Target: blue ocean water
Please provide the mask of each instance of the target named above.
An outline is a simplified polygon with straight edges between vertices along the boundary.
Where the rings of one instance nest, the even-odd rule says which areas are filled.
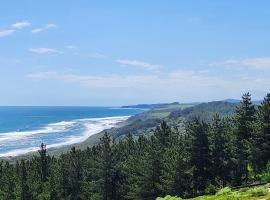
[[[127,109],[103,107],[0,107],[0,156],[13,156],[22,154],[28,152],[37,150],[42,142],[46,144],[48,148],[53,147],[59,147],[64,145],[68,145],[84,141],[86,139],[91,135],[95,134],[105,129],[113,127],[130,116],[143,112],[141,109]]]

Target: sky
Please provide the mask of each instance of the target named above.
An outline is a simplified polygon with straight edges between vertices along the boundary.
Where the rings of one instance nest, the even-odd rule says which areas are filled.
[[[98,0],[48,0],[44,1],[28,0],[19,1],[15,0],[2,0],[0,6],[0,105],[26,105],[115,106],[142,103],[181,102],[197,102],[219,100],[230,98],[240,98],[242,94],[249,91],[254,99],[262,99],[270,89],[270,1],[266,0],[255,1],[249,0],[146,0],[116,0],[112,1]]]

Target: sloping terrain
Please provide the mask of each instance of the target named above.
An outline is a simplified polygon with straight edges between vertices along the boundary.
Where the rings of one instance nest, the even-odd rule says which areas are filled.
[[[108,132],[116,139],[120,139],[124,137],[129,134],[136,136],[140,134],[148,135],[152,133],[153,129],[163,121],[164,119],[168,124],[173,125],[182,126],[183,122],[192,118],[193,117],[198,117],[205,121],[211,120],[214,114],[218,113],[222,117],[232,116],[237,105],[238,104],[221,101],[216,101],[214,102],[205,103],[197,104],[198,103],[190,104],[181,104],[175,103],[163,105],[159,107],[154,108],[140,114],[130,117],[127,121],[122,124],[119,124],[119,127],[106,130]],[[101,132],[101,133],[91,136],[85,141],[79,144],[72,145],[77,148],[84,149],[88,146],[92,146],[98,143],[100,138],[102,137],[105,131]],[[60,149],[50,150],[50,152],[54,153],[58,152],[63,149],[67,150],[71,147],[64,147]]]

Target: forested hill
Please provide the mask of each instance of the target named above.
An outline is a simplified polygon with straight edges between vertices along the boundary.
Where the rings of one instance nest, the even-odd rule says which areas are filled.
[[[156,126],[160,124],[162,121],[166,121],[169,125],[181,127],[184,126],[184,122],[196,117],[200,118],[202,120],[211,121],[211,120],[215,114],[219,114],[222,117],[227,117],[233,115],[236,108],[239,103],[231,103],[223,101],[212,101],[214,102],[202,103],[186,103],[180,104],[176,103],[168,104],[163,104],[157,107],[148,110],[140,114],[133,116],[126,122],[121,126],[117,128],[113,128],[106,131],[112,135],[114,139],[121,139],[125,137],[129,134],[131,134],[135,137],[139,135],[151,135]],[[75,144],[76,148],[84,149],[88,146],[91,146],[98,143],[105,132],[105,131],[99,133],[90,137],[84,142],[80,144],[76,145]],[[49,150],[54,154],[59,152],[59,150]],[[65,148],[66,151],[69,148]]]
[[[175,119],[181,117],[186,118],[184,119],[198,118],[208,121],[212,119],[214,114],[218,114],[223,117],[232,116],[236,108],[239,103],[232,103],[224,101],[213,101],[215,102],[203,103],[184,109],[180,109],[172,112],[169,116],[170,119]]]
[[[134,135],[138,135],[142,134],[146,135],[151,133],[154,128],[163,121],[165,121],[172,126],[177,124],[179,126],[185,122],[194,118],[199,118],[206,121],[211,121],[211,120],[215,114],[219,114],[221,117],[225,117],[232,116],[238,104],[221,101],[216,101],[207,103],[196,104],[198,103],[192,104],[175,104],[163,105],[132,117],[128,120],[128,124],[122,127],[109,131],[113,136],[115,138],[123,137],[130,133]]]
[[[173,102],[175,103],[166,103],[150,104],[144,104],[130,105],[120,107],[122,108],[132,108],[147,109],[151,109],[160,107],[165,106],[175,105],[179,105],[179,103],[177,102]]]

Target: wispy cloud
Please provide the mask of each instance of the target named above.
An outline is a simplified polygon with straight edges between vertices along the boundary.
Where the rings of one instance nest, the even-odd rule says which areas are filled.
[[[31,23],[27,21],[21,21],[17,22],[13,24],[12,25],[13,28],[20,29],[27,27],[31,25]]]
[[[55,24],[46,24],[45,26],[31,30],[33,31],[30,32],[35,33],[39,33],[46,30],[53,28],[57,28],[57,25]]]
[[[12,29],[9,29],[5,30],[0,30],[0,37],[4,37],[12,35],[12,34],[16,31]]]
[[[64,47],[68,49],[74,50],[78,49],[78,47],[74,45],[68,45]]]
[[[120,91],[123,93],[133,91],[131,95],[149,95],[149,99],[153,97],[158,98],[162,93],[164,97],[176,98],[180,98],[183,100],[187,100],[191,98],[198,97],[198,101],[207,99],[208,96],[213,98],[213,96],[224,97],[226,96],[237,97],[242,93],[246,91],[260,91],[267,92],[266,89],[270,87],[270,82],[269,78],[247,77],[245,79],[235,78],[228,78],[209,75],[195,71],[183,70],[178,70],[167,74],[143,75],[121,75],[117,74],[103,75],[95,76],[97,75],[89,75],[69,74],[54,72],[40,72],[29,74],[28,77],[35,80],[45,81],[54,80],[81,85],[83,87],[91,89],[101,89],[104,91]]]
[[[41,54],[61,54],[62,52],[58,50],[50,48],[47,48],[42,47],[38,48],[30,48],[29,51],[34,53]]]
[[[17,22],[9,26],[11,28],[5,28],[7,29],[0,30],[0,37],[6,37],[11,35],[15,33],[16,31],[16,29],[21,29],[27,27],[31,25],[31,23],[27,21],[21,21]]]
[[[244,69],[249,68],[247,69],[260,70],[270,70],[270,57],[255,57],[253,58],[233,59],[228,59],[220,62],[212,63],[212,65],[222,65],[226,66],[230,68]]]
[[[136,60],[129,60],[120,59],[116,60],[116,62],[121,64],[124,65],[130,66],[143,68],[147,70],[154,71],[159,71],[162,67],[161,65],[153,64],[147,62]]]
[[[55,72],[36,72],[38,73],[29,74],[28,77],[33,79],[40,80],[58,80],[66,82],[72,82],[77,83],[85,87],[90,88],[132,88],[136,87],[142,83],[146,83],[149,79],[156,78],[153,76],[132,76],[109,75],[98,76],[88,75],[65,74]],[[134,84],[135,81],[138,84]]]

